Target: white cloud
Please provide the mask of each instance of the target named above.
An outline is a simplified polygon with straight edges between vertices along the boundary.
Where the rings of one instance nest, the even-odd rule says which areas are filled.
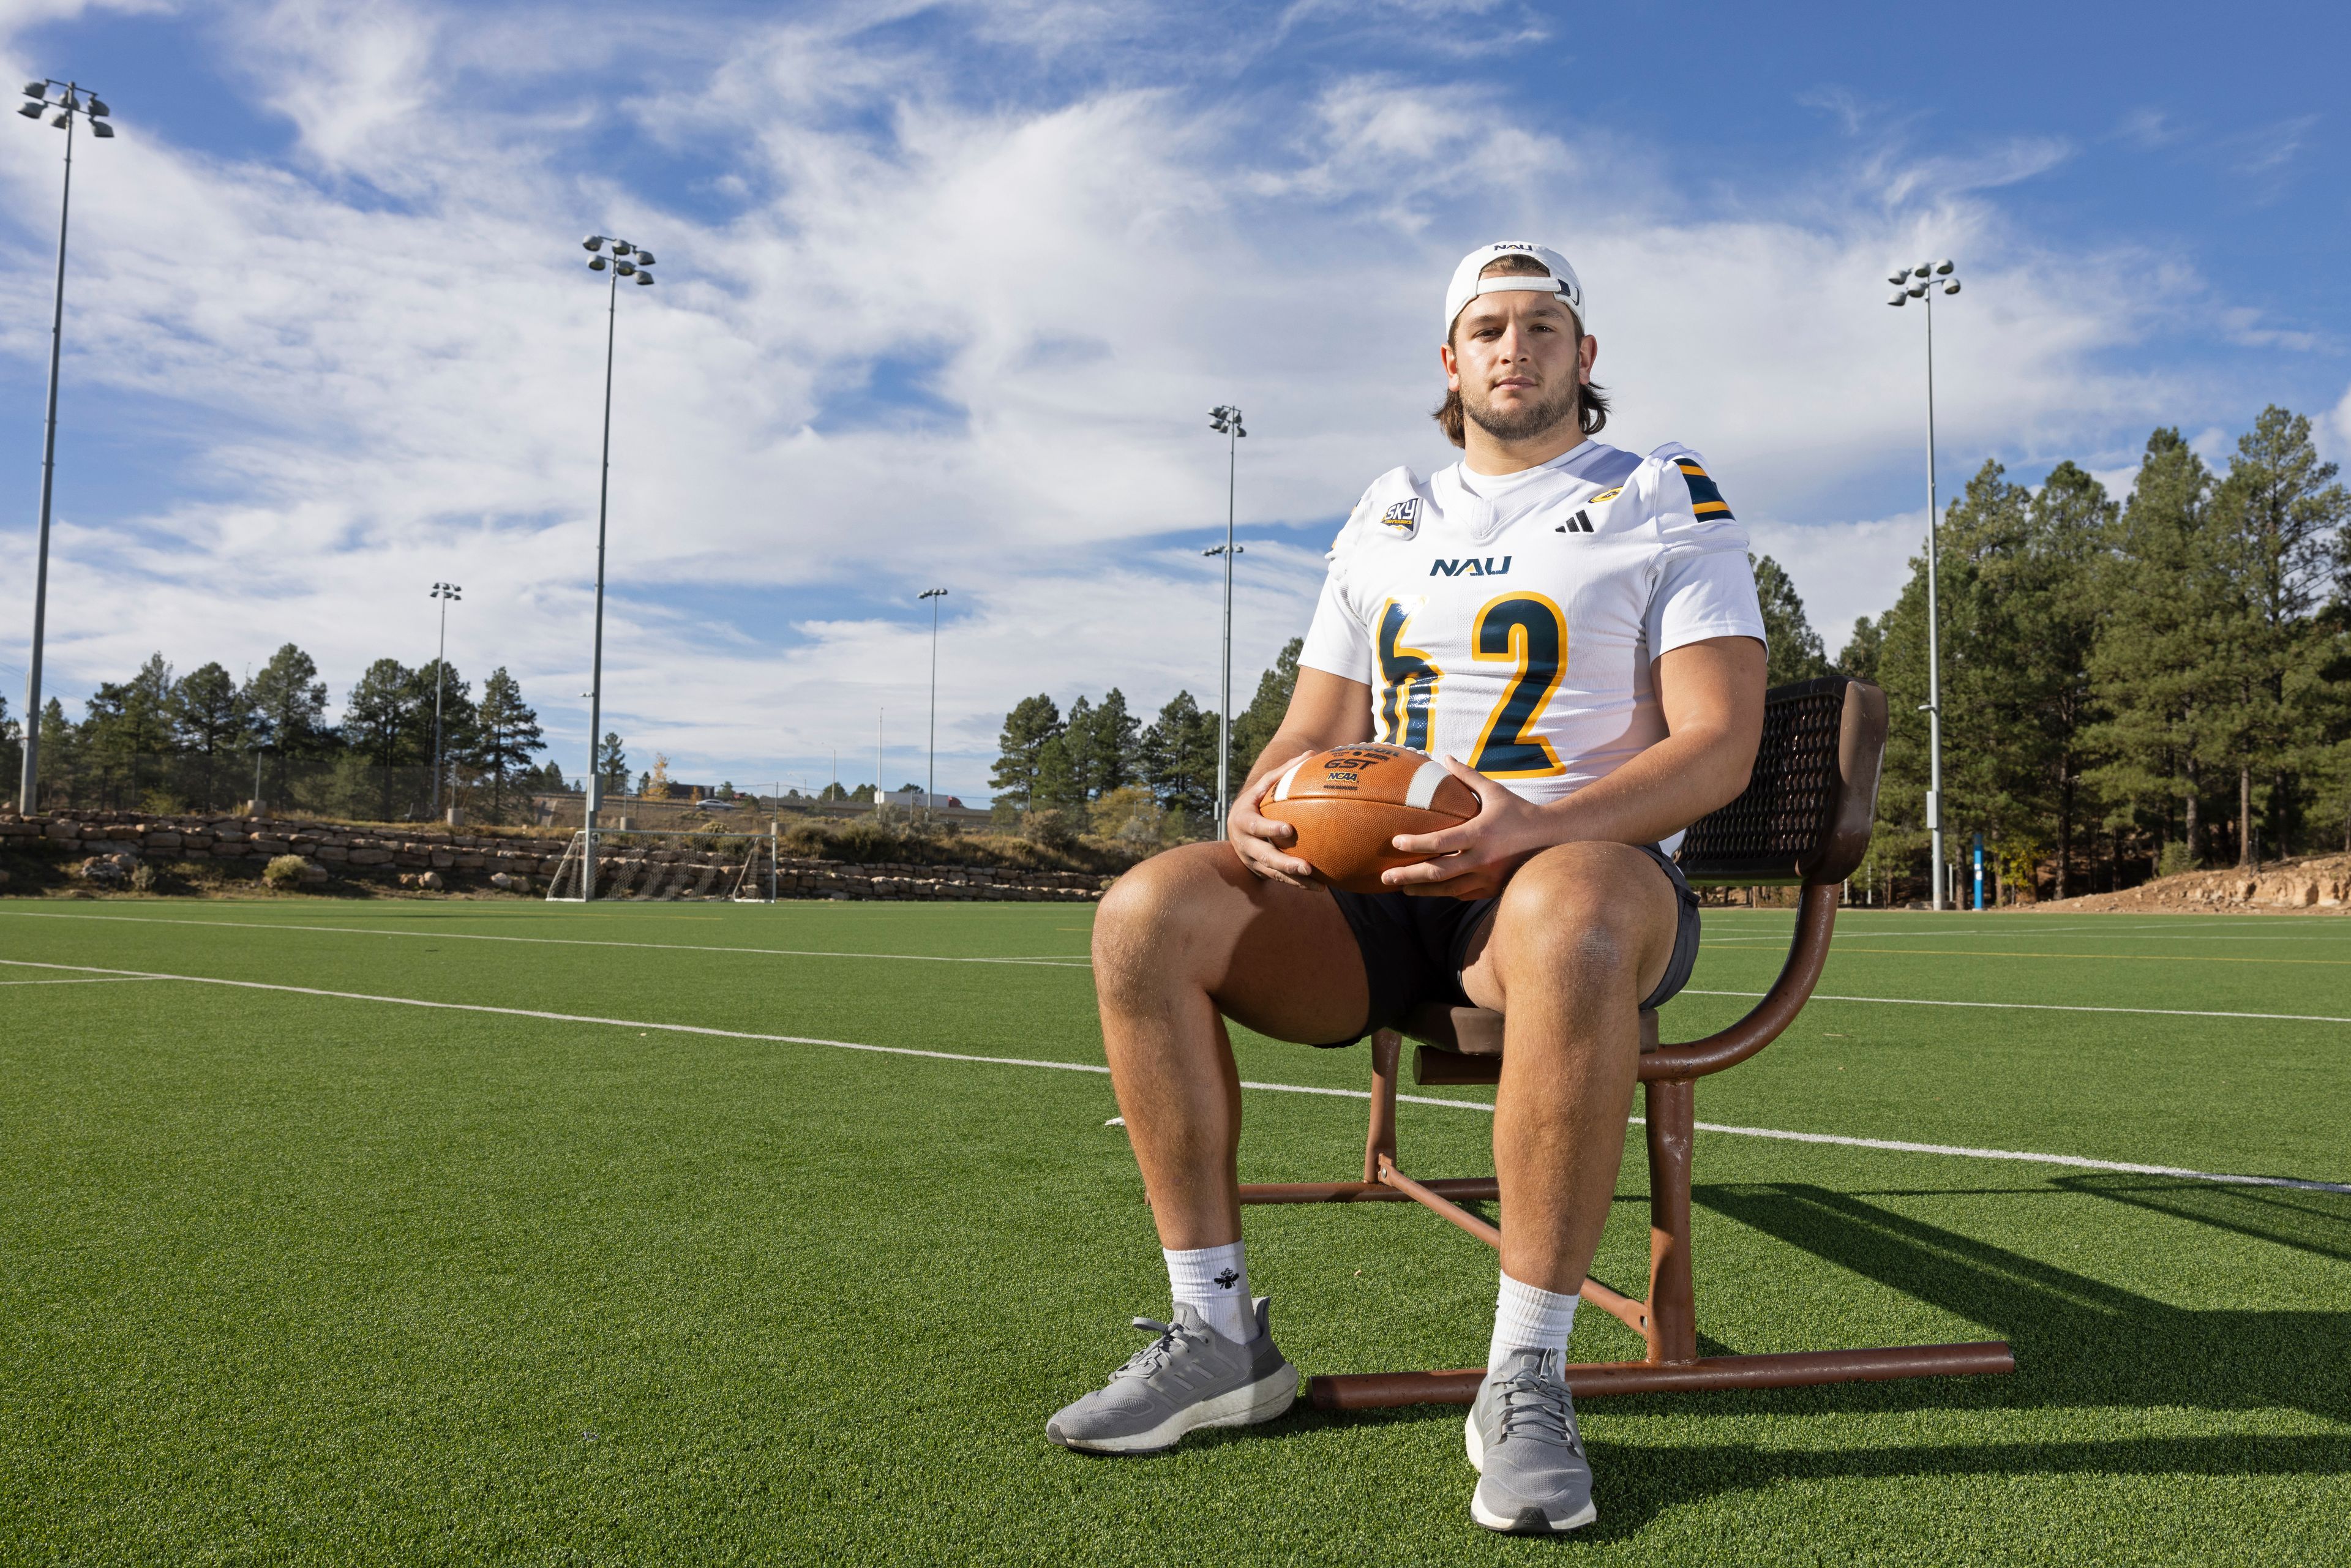
[[[1807,619],[1822,637],[1829,658],[1837,657],[1859,616],[1878,616],[1894,603],[1910,575],[1910,560],[1923,551],[1925,508],[1911,513],[1879,520],[1793,524],[1765,521],[1750,525],[1755,553],[1772,557],[1787,571],[1805,606]]]
[[[1450,459],[1432,425],[1439,287],[1460,251],[1505,231],[1557,236],[1584,273],[1625,444],[1683,439],[1705,449],[1745,517],[1835,516],[1856,478],[1915,452],[1923,396],[1919,311],[1886,311],[1878,273],[1892,256],[1964,254],[1969,289],[1937,321],[1938,408],[1946,451],[2053,453],[2163,406],[2169,384],[2100,368],[2153,318],[2059,267],[1971,192],[2029,175],[2065,150],[2022,141],[1970,159],[1828,172],[1764,215],[1682,195],[1653,152],[1610,136],[1531,128],[1471,89],[1366,77],[1336,80],[1300,112],[1154,88],[1105,89],[1030,108],[969,102],[945,56],[871,44],[848,18],[714,33],[627,94],[565,80],[521,106],[435,83],[501,66],[483,34],[543,30],[557,55],[592,56],[559,19],[287,0],[243,24],[299,138],[298,172],[172,148],[136,117],[78,187],[69,377],[77,409],[146,398],[203,436],[183,499],[121,521],[85,517],[67,475],[52,604],[51,689],[77,693],[162,646],[177,663],[257,664],[288,637],[311,649],[339,691],[374,656],[428,657],[433,579],[466,584],[451,654],[469,674],[512,666],[579,766],[572,696],[584,684],[605,298],[572,236],[608,224],[661,254],[662,284],[620,300],[607,714],[639,755],[661,748],[695,777],[867,745],[875,706],[910,713],[926,693],[928,640],[910,596],[937,582],[955,590],[941,681],[943,786],[977,793],[1002,711],[1021,694],[1123,687],[1142,709],[1216,678],[1214,586],[1180,531],[1221,527],[1225,466],[1200,412],[1225,400],[1246,406],[1238,697],[1309,611],[1325,531],[1381,469]],[[1891,601],[1917,528],[1900,520],[1760,526],[1830,638]],[[681,161],[728,148],[705,192],[620,183],[579,148],[595,115],[634,125]],[[0,264],[0,352],[37,362],[48,281],[34,244]],[[920,418],[856,411],[852,394],[878,361],[921,366],[944,412]],[[0,138],[0,187],[18,212],[55,200],[47,150]],[[1119,32],[1115,7],[1044,7],[1027,21]],[[0,613],[24,623],[23,584],[9,579]]]

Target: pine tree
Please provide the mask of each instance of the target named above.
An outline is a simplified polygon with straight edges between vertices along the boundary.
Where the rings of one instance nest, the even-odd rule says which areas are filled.
[[[2027,810],[2056,823],[2056,895],[2062,899],[2074,894],[2073,854],[2077,828],[2088,825],[2095,792],[2085,777],[2095,755],[2095,725],[2101,716],[2090,669],[2105,616],[2117,508],[2096,479],[2068,460],[2053,470],[2027,507],[2025,534],[2014,554],[1987,565],[1980,582],[1991,601],[1983,615],[1997,625],[1981,659],[2003,671],[2008,725],[2032,743],[2011,789]]]
[[[593,767],[596,776],[602,780],[601,792],[619,794],[626,792],[629,767],[622,739],[616,732],[608,731],[597,746]]]
[[[75,800],[88,765],[86,730],[68,720],[59,699],[52,695],[45,702],[39,719],[39,764],[43,776],[41,799],[68,801]]]
[[[21,724],[9,715],[5,696],[0,695],[0,789],[21,779],[23,733]]]
[[[486,776],[491,784],[493,820],[503,820],[504,796],[510,785],[519,784],[533,753],[545,749],[543,734],[535,711],[525,702],[518,685],[502,665],[485,680],[483,695],[475,714],[476,740],[467,760]]]
[[[1750,555],[1764,624],[1768,654],[1767,685],[1775,686],[1817,678],[1831,673],[1820,635],[1810,626],[1802,600],[1787,573],[1771,557]]]
[[[2229,471],[2213,496],[2215,556],[2228,580],[2226,620],[2215,644],[2228,704],[2212,711],[2207,743],[2226,756],[2236,772],[2239,863],[2254,864],[2261,838],[2256,805],[2267,808],[2271,841],[2282,847],[2291,841],[2297,817],[2298,783],[2290,768],[2314,737],[2288,692],[2305,683],[2310,664],[2326,658],[2325,642],[2308,615],[2338,555],[2337,534],[2351,507],[2334,465],[2319,461],[2307,419],[2272,404],[2240,440]]]
[[[1060,710],[1048,694],[1023,699],[1008,714],[999,738],[999,757],[991,768],[990,782],[996,800],[1006,801],[1018,810],[1028,810],[1036,800],[1040,752],[1047,743],[1060,736],[1063,727]]]
[[[1164,809],[1196,821],[1211,816],[1214,810],[1217,732],[1217,716],[1202,711],[1188,691],[1183,691],[1163,706],[1154,723],[1144,732],[1141,745],[1145,779],[1156,794]]]
[[[89,759],[107,774],[120,768],[128,775],[131,805],[139,806],[172,739],[171,702],[173,681],[170,665],[158,651],[128,683],[103,683],[88,701],[82,727]]]
[[[245,695],[225,667],[211,661],[177,681],[171,689],[167,710],[176,747],[195,760],[202,810],[212,811],[217,767],[229,752],[245,750],[251,738],[252,714]]]
[[[345,706],[343,730],[348,743],[381,772],[381,821],[392,819],[395,769],[429,761],[431,737],[429,708],[420,722],[416,704],[416,674],[391,657],[373,662],[352,686]]]
[[[1287,713],[1297,682],[1303,638],[1293,638],[1280,652],[1273,667],[1262,674],[1252,700],[1233,724],[1233,754],[1230,775],[1236,783],[1247,776],[1277,732]]]
[[[1123,692],[1113,686],[1094,712],[1086,732],[1082,772],[1086,799],[1091,801],[1135,780],[1139,765],[1139,722],[1130,713]]]
[[[1876,683],[1883,644],[1883,628],[1868,615],[1858,617],[1848,639],[1836,662],[1837,671],[1853,679]]]
[[[253,743],[269,751],[276,798],[285,800],[288,762],[329,750],[337,737],[324,720],[329,691],[310,656],[291,642],[282,645],[259,672],[247,678],[243,695],[251,724]]]
[[[2026,492],[2006,481],[2001,465],[1988,462],[1945,513],[1939,538],[1938,588],[1944,744],[1943,819],[1949,831],[2014,831],[2029,839],[2038,831],[2006,795],[1982,673],[1978,670],[1978,556],[2022,533]],[[1896,603],[1879,618],[1878,677],[1888,696],[1888,736],[1878,806],[1882,852],[1896,865],[1929,845],[1925,797],[1930,780],[1929,727],[1922,708],[1928,695],[1927,565],[1923,554],[1911,561],[1912,573]]]
[[[453,782],[455,771],[479,748],[479,724],[469,685],[454,666],[436,659],[413,671],[409,695],[423,743],[420,759],[428,765],[438,763],[443,783]],[[436,734],[440,744],[437,758],[434,749]]]

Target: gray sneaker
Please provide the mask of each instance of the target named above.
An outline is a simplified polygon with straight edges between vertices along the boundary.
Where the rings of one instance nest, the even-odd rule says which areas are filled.
[[[1471,1512],[1477,1522],[1491,1530],[1515,1533],[1554,1533],[1576,1529],[1597,1519],[1592,1498],[1592,1471],[1578,1433],[1572,1398],[1564,1380],[1562,1353],[1529,1349],[1513,1352],[1488,1373],[1466,1423],[1468,1457],[1482,1477],[1472,1497]]]
[[[1194,1306],[1178,1303],[1171,1323],[1136,1317],[1133,1324],[1157,1336],[1113,1374],[1108,1385],[1067,1406],[1048,1421],[1048,1439],[1065,1448],[1095,1453],[1137,1455],[1163,1452],[1196,1427],[1248,1426],[1273,1419],[1287,1411],[1296,1396],[1299,1372],[1282,1357],[1270,1333],[1270,1299],[1259,1296],[1253,1304],[1258,1333],[1246,1345],[1230,1341],[1208,1327]]]

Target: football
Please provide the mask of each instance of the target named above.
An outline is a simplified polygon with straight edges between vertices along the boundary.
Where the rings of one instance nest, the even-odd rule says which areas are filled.
[[[1303,757],[1276,776],[1258,804],[1262,815],[1291,824],[1298,837],[1289,852],[1314,866],[1318,880],[1348,891],[1370,894],[1388,891],[1378,879],[1384,871],[1433,858],[1397,852],[1392,841],[1396,835],[1434,832],[1475,817],[1480,807],[1475,793],[1428,754],[1398,746],[1366,741]]]

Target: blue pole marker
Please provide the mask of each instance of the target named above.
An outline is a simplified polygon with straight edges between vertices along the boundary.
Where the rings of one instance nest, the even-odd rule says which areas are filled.
[[[1974,907],[1980,913],[1985,908],[1985,872],[1983,834],[1979,831],[1974,834],[1973,848]]]

